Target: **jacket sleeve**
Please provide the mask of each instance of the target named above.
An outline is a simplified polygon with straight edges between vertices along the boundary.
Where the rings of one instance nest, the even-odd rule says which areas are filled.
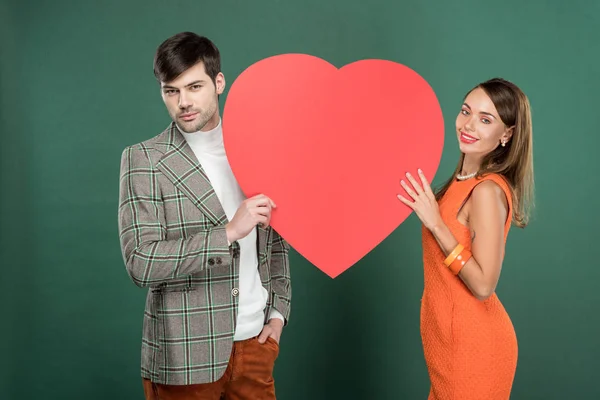
[[[118,217],[118,225],[121,249],[127,272],[134,283],[140,287],[154,286],[171,280],[180,279],[212,267],[230,265],[232,261],[233,247],[228,245],[225,226],[216,226],[184,239],[166,240],[166,225],[163,202],[157,177],[159,172],[151,162],[148,148],[141,144],[127,148],[123,151],[121,160]]]

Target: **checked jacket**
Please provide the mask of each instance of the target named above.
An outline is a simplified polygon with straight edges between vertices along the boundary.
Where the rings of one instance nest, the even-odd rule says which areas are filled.
[[[230,358],[236,325],[239,293],[239,243],[228,244],[225,229],[228,220],[220,202],[198,160],[175,124],[171,123],[167,129],[154,138],[128,147],[123,151],[121,160],[118,220],[121,250],[128,275],[137,286],[149,288],[143,316],[141,355],[141,375],[157,383],[180,385],[215,382],[224,374]],[[272,228],[257,227],[258,268],[262,284],[269,294],[265,311],[265,322],[273,307],[284,316],[286,325],[290,312],[291,290],[287,242]]]

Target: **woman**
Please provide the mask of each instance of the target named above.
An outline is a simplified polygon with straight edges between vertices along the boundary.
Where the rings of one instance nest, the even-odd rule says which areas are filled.
[[[399,199],[413,210],[423,223],[422,235],[424,259],[424,288],[421,310],[421,333],[425,357],[431,382],[429,399],[484,400],[509,399],[517,362],[517,340],[511,320],[495,293],[503,260],[507,234],[512,223],[520,227],[526,227],[533,190],[532,130],[529,100],[518,87],[504,79],[493,79],[478,85],[467,94],[456,120],[456,133],[462,155],[454,174],[435,196],[422,172],[418,170],[419,182],[409,172],[401,183],[408,196],[398,195]]]

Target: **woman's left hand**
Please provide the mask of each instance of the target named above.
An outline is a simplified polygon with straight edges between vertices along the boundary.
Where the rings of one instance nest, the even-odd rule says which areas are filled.
[[[398,195],[399,200],[411,208],[417,215],[425,227],[431,230],[435,227],[443,224],[443,222],[439,210],[438,204],[427,180],[421,170],[419,168],[418,172],[422,185],[419,184],[410,173],[406,173],[406,176],[412,186],[412,188],[405,180],[401,180],[401,185],[413,200],[413,202],[399,194]]]

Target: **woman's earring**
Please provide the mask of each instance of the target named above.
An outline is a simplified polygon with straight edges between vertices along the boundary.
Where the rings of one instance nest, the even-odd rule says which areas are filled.
[[[503,139],[502,138],[501,143],[502,147],[505,147],[506,143],[507,142]]]

